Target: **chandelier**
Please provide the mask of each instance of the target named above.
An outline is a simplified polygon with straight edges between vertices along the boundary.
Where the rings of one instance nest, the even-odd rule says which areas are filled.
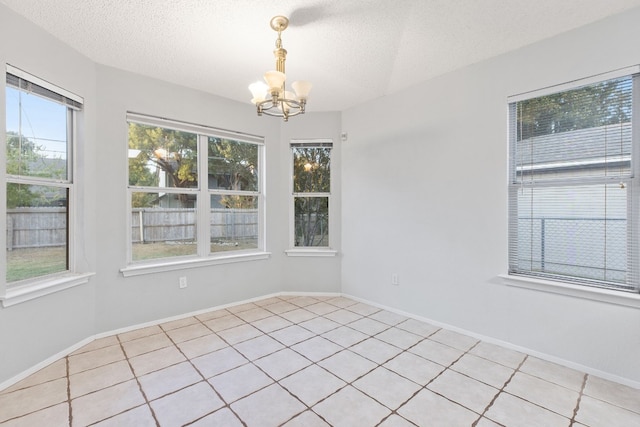
[[[296,81],[291,84],[294,92],[287,91],[285,87],[285,63],[287,51],[282,46],[281,34],[288,26],[289,22],[288,18],[281,16],[277,16],[271,19],[270,24],[271,28],[278,33],[274,54],[276,61],[276,70],[268,71],[264,74],[265,83],[259,81],[250,85],[249,88],[253,96],[251,102],[256,105],[258,117],[264,114],[277,117],[282,117],[285,122],[290,117],[305,113],[305,108],[309,93],[312,86],[310,82],[304,81]]]

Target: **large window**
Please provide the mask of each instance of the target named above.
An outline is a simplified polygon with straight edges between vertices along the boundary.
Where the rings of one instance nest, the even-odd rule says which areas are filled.
[[[74,134],[75,112],[81,108],[83,99],[8,65],[6,77],[6,220],[7,224],[6,261],[6,281],[10,286],[26,280],[52,275],[70,270],[72,248],[70,244],[73,229],[70,219],[73,201],[72,151]]]
[[[332,142],[325,140],[313,140],[311,141],[293,141],[291,145],[293,168],[292,181],[293,229],[293,246],[298,248],[321,247],[330,248],[329,212],[331,192],[331,156]]]
[[[245,252],[263,249],[261,215],[263,208],[260,173],[263,146],[258,138],[243,136],[200,126],[130,114],[128,122],[129,130],[129,191],[131,207],[131,261],[137,261],[192,256],[203,257],[222,252]]]
[[[634,96],[636,76],[623,75],[533,96],[522,96],[510,103],[510,184],[509,264],[510,274],[523,275],[620,290],[638,291],[638,238],[637,231],[638,201],[636,175],[637,160],[634,155],[637,139],[634,128]]]

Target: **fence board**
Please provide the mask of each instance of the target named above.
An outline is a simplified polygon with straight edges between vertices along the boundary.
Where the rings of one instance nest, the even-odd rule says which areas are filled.
[[[66,208],[54,207],[52,208],[20,208],[7,210],[7,249],[53,246],[66,246],[67,216]],[[132,210],[132,239],[133,243],[174,241],[185,242],[195,242],[197,233],[195,209],[147,208],[137,208]],[[254,209],[212,209],[210,220],[210,241],[245,240],[255,240],[258,236],[258,211]]]

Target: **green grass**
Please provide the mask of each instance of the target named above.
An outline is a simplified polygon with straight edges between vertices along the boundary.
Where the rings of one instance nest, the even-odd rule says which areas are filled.
[[[197,247],[195,243],[168,244],[163,242],[159,242],[155,243],[134,243],[132,247],[133,259],[135,261],[154,259],[160,258],[175,257],[193,255],[197,253]]]
[[[41,248],[13,249],[7,252],[7,282],[9,283],[66,271],[66,247],[45,247]],[[134,261],[195,255],[197,250],[196,243],[188,243],[174,244],[161,242],[144,244],[140,243],[133,244],[133,257]],[[211,243],[211,252],[215,253],[258,248],[256,240],[234,242],[218,241]]]
[[[234,242],[221,241],[211,242],[210,250],[212,253],[251,249],[257,249],[257,240],[253,239],[252,240],[242,241],[232,241]]]
[[[198,252],[195,242],[183,243],[172,243],[158,242],[156,243],[135,243],[132,247],[134,261],[194,255]],[[224,252],[248,249],[257,249],[257,241],[252,240],[250,241],[244,241],[232,242],[220,241],[212,242],[210,248],[211,253]]]
[[[44,248],[37,248],[15,249],[7,252],[7,282],[9,283],[55,273],[63,272],[67,270],[66,259],[66,247],[46,247]]]

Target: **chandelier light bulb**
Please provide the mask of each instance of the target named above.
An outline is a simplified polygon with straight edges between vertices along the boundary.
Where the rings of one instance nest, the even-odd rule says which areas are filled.
[[[310,91],[312,87],[311,83],[307,81],[295,81],[291,85],[295,93],[298,100],[307,100],[309,96]]]
[[[265,80],[269,88],[270,93],[271,92],[277,91],[281,91],[287,76],[282,72],[271,70],[273,71],[267,71],[264,76],[264,80]]]
[[[252,94],[252,98],[251,103],[256,104],[265,100],[267,95],[268,87],[264,82],[258,81],[248,86]]]

